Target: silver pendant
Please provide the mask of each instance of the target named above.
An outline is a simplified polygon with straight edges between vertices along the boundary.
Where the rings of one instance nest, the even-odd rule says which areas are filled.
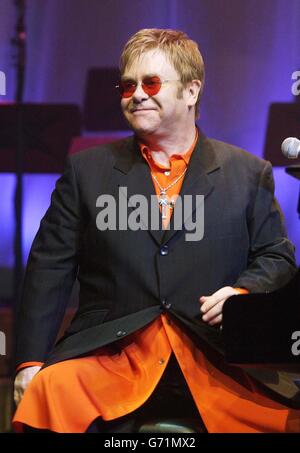
[[[167,208],[173,207],[173,202],[170,203],[167,196],[165,191],[161,191],[160,193],[159,200],[159,204],[161,207],[162,220],[167,218]]]

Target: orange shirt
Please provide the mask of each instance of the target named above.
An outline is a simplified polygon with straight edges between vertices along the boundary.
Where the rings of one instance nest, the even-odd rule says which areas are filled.
[[[198,138],[198,129],[196,129],[195,138],[190,148],[183,154],[173,154],[169,160],[169,166],[164,166],[156,162],[153,157],[156,153],[151,153],[150,149],[146,146],[140,143],[140,148],[143,156],[150,167],[152,179],[158,199],[160,195],[160,189],[159,184],[162,188],[166,188],[170,186],[170,188],[166,190],[166,195],[169,201],[172,200],[175,202],[181,189],[187,167]],[[163,221],[163,227],[166,229],[169,223],[172,213],[172,209],[168,208],[166,210],[166,217]],[[160,210],[162,213],[162,208],[160,205]],[[159,182],[155,181],[155,177]]]
[[[300,432],[300,411],[292,410],[267,398],[257,390],[254,383],[245,373],[241,372],[241,383],[237,382],[214,366],[209,361],[201,351],[175,322],[170,320],[166,314],[162,315],[147,326],[118,342],[119,348],[118,352],[110,345],[93,352],[91,356],[63,361],[45,368],[36,375],[30,384],[14,416],[13,424],[16,431],[21,431],[23,423],[41,429],[48,429],[58,432],[84,432],[93,421],[100,416],[105,420],[111,420],[127,414],[139,408],[150,396],[161,378],[173,350],[204,422],[209,432]],[[197,139],[196,136],[194,143],[184,155],[172,155],[168,169],[153,162],[151,154],[145,146],[141,145],[141,151],[161,186],[165,187],[179,176],[187,166]],[[180,192],[183,177],[166,192],[171,198]],[[172,213],[171,209],[163,224],[166,227]],[[160,190],[154,180],[155,191],[159,195]]]

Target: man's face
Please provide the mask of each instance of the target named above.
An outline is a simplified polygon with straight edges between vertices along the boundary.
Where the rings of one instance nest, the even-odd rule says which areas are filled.
[[[189,108],[187,104],[187,96],[181,84],[179,75],[173,66],[162,51],[158,50],[145,52],[139,59],[132,62],[125,69],[122,80],[130,80],[137,83],[137,88],[130,98],[122,98],[121,105],[124,115],[130,126],[138,135],[142,136],[153,135],[159,137],[166,137],[170,135],[180,127],[185,127],[189,112]],[[152,96],[148,95],[143,89],[141,83],[144,78],[149,76],[157,76],[162,80],[168,80],[168,82],[162,84],[159,92]]]

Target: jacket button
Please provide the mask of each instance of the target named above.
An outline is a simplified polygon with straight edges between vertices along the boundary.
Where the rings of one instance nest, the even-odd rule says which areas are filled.
[[[160,250],[160,255],[164,256],[168,255],[169,251],[169,249],[167,245],[165,245],[161,247]]]
[[[126,333],[126,332],[121,330],[119,331],[118,331],[116,335],[117,337],[121,337],[127,334]]]
[[[163,308],[168,310],[169,309],[171,308],[172,304],[165,299],[163,299],[161,303],[161,304]]]

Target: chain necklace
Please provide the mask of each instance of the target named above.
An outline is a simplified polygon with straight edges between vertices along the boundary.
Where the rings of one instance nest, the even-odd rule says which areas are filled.
[[[153,173],[151,173],[153,178],[157,184],[160,191],[159,198],[158,200],[161,207],[162,219],[166,219],[167,217],[167,208],[172,209],[174,208],[174,204],[175,204],[173,200],[169,201],[169,199],[167,195],[166,194],[167,191],[172,187],[183,177],[187,170],[187,167],[174,181],[167,186],[166,187],[162,187]]]

